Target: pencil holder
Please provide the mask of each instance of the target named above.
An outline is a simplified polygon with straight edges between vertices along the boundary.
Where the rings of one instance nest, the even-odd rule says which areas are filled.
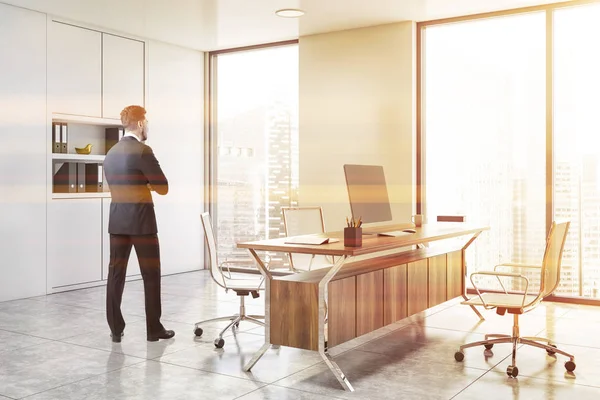
[[[362,247],[362,228],[358,227],[344,227],[344,246],[349,247]]]

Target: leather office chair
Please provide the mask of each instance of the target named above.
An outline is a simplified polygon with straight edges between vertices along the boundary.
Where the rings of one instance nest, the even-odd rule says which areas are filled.
[[[286,236],[294,236],[325,233],[325,226],[322,208],[317,206],[312,207],[281,207],[284,224],[284,228]],[[305,270],[309,270],[332,266],[334,262],[333,257],[320,255],[298,254],[288,253],[291,271]]]
[[[208,248],[210,263],[210,274],[215,283],[216,283],[227,291],[232,290],[240,297],[240,305],[239,314],[231,316],[221,317],[202,321],[195,324],[194,333],[197,336],[201,336],[203,331],[200,325],[210,322],[225,321],[230,321],[226,328],[221,331],[218,338],[215,339],[214,343],[217,348],[222,348],[224,344],[223,336],[226,331],[234,327],[238,327],[240,322],[247,321],[262,326],[265,324],[257,319],[264,319],[264,316],[250,315],[246,315],[245,310],[245,296],[251,295],[255,298],[259,297],[259,291],[264,290],[264,279],[262,275],[232,273],[230,269],[230,265],[238,265],[241,263],[247,265],[251,264],[253,260],[231,261],[224,261],[219,264],[217,258],[217,247],[209,213],[204,212],[201,216],[202,223]]]
[[[485,340],[462,345],[455,355],[456,361],[463,361],[465,348],[484,345],[489,351],[495,343],[513,343],[512,362],[506,371],[509,376],[515,377],[519,374],[516,364],[516,352],[518,343],[536,347],[546,350],[549,355],[560,354],[570,358],[565,364],[565,368],[570,372],[574,371],[576,367],[574,356],[559,349],[548,338],[530,337],[521,337],[519,331],[519,315],[529,312],[538,306],[544,298],[553,293],[559,284],[562,254],[570,222],[553,222],[546,242],[546,246],[541,266],[507,263],[496,266],[493,271],[483,271],[471,273],[471,280],[478,294],[461,304],[481,306],[487,309],[496,309],[498,315],[503,315],[507,312],[513,315],[513,326],[512,335],[494,334],[485,334]],[[482,293],[475,284],[473,277],[478,275],[485,276],[496,276],[505,293]],[[533,295],[528,294],[529,279],[522,274],[496,271],[502,267],[525,269],[539,275],[540,283],[539,293]],[[521,294],[509,294],[500,279],[501,277],[519,279],[525,283],[525,292]]]

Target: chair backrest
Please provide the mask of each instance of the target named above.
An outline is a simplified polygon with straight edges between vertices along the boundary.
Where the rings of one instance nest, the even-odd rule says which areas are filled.
[[[205,239],[207,244],[210,262],[210,270],[211,276],[216,283],[223,287],[226,287],[225,278],[223,275],[222,271],[219,267],[217,255],[217,246],[215,237],[214,232],[212,227],[211,218],[208,212],[203,212],[201,216],[202,223],[205,235]]]
[[[284,228],[286,236],[294,236],[325,233],[325,226],[322,208],[318,206],[311,207],[281,207],[283,216]],[[311,269],[330,264],[324,256],[313,256],[306,254],[288,254],[293,268],[304,269],[311,264]]]
[[[312,207],[281,207],[283,218],[285,232],[287,236],[294,236],[318,233],[323,233],[325,230],[322,208],[317,206]]]
[[[562,256],[570,223],[568,220],[563,222],[553,222],[548,235],[543,259],[540,283],[540,296],[545,297],[553,293],[558,286],[560,279]]]

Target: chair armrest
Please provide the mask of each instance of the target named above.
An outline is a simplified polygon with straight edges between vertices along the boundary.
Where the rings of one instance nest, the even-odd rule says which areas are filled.
[[[245,259],[239,258],[241,259],[235,259],[222,261],[221,264],[222,265],[226,264],[239,265],[253,265],[257,262],[253,259],[249,259],[251,258]]]
[[[521,268],[537,269],[541,269],[542,267],[537,265],[533,265],[517,263],[501,263],[503,264],[499,264],[494,267],[495,272],[497,268],[502,267]]]
[[[524,280],[526,284],[525,289],[523,296],[522,306],[523,308],[528,294],[529,283],[529,279],[521,274],[501,272],[483,271],[473,272],[470,276],[470,280],[478,295],[481,301],[486,309],[494,308],[487,305],[481,294],[479,289],[473,280],[473,276],[478,275],[490,276],[494,276],[497,278],[505,293],[508,294],[505,288],[500,279],[500,277],[517,278]]]

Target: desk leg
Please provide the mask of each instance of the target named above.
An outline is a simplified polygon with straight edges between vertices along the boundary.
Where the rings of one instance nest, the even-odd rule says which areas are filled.
[[[327,337],[326,333],[327,315],[328,289],[328,284],[330,281],[337,273],[341,269],[348,256],[344,256],[339,259],[319,283],[319,291],[318,295],[319,309],[319,346],[318,351],[328,367],[335,376],[344,389],[352,392],[354,389],[343,372],[327,352]]]
[[[479,235],[482,232],[476,232],[468,242],[463,246],[462,251],[462,270],[463,268],[462,275],[462,295],[465,300],[468,300],[469,298],[466,293],[466,281],[467,277],[466,264],[466,256],[465,251],[473,242]],[[482,321],[486,319],[484,318],[474,305],[470,305],[471,309]]]
[[[328,367],[336,377],[339,382],[344,388],[344,389],[353,393],[354,389],[343,372],[327,352],[319,351],[319,353],[325,362]]]
[[[247,372],[251,370],[264,354],[271,346],[270,339],[270,289],[272,278],[271,274],[255,251],[256,250],[250,249],[251,254],[257,262],[260,271],[264,278],[265,290],[265,315],[264,319],[265,333],[265,342],[261,348],[256,352],[248,363],[244,366],[243,370]]]

